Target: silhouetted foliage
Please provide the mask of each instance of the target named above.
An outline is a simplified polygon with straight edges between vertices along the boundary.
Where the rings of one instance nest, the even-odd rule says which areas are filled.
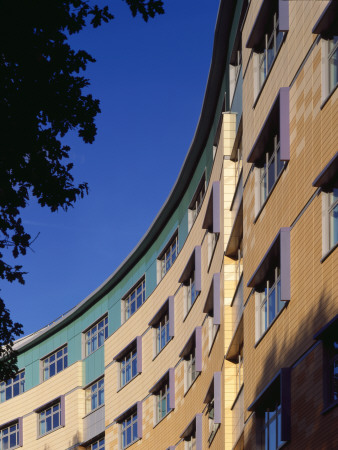
[[[30,197],[35,197],[41,206],[47,206],[53,212],[61,208],[65,210],[73,206],[77,199],[88,193],[87,183],[75,184],[71,172],[73,165],[69,160],[70,147],[62,144],[61,140],[68,131],[75,130],[85,143],[93,143],[97,131],[94,118],[100,112],[99,101],[90,94],[84,95],[82,90],[89,85],[89,80],[81,75],[89,62],[95,62],[94,58],[84,50],[74,51],[68,43],[69,36],[80,31],[87,25],[95,27],[114,19],[107,6],[100,7],[84,0],[0,0],[0,116],[1,138],[0,161],[0,279],[24,284],[22,266],[9,264],[4,261],[3,249],[10,248],[13,256],[25,255],[31,243],[31,236],[25,231],[19,212],[28,205]],[[15,355],[12,351],[13,337],[22,334],[22,325],[12,322],[4,303],[0,298],[0,376],[0,380],[12,376],[17,369]],[[140,14],[145,21],[163,12],[163,0],[122,0],[127,3],[133,16]]]

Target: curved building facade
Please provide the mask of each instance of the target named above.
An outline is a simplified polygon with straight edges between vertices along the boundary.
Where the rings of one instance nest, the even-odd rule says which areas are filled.
[[[217,19],[212,61],[204,100],[194,139],[169,197],[138,246],[101,286],[53,324],[16,342],[20,370],[16,378],[0,382],[0,449],[112,449],[188,450],[217,449],[338,448],[338,440],[334,424],[337,420],[338,327],[337,248],[338,243],[337,68],[337,3],[278,0],[221,0]]]

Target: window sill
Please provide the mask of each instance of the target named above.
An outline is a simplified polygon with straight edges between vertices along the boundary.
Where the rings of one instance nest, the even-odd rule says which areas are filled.
[[[257,221],[264,208],[271,196],[282,175],[286,169],[287,165],[287,161],[286,163],[285,161],[284,166],[281,171],[271,189],[268,195],[261,206],[253,222],[255,224]]]
[[[103,404],[101,405],[89,412],[84,415],[86,416],[83,416],[83,419],[87,418],[89,416],[105,406],[105,404]]]
[[[332,90],[325,98],[322,102],[320,106],[321,111],[329,100],[336,90],[338,86],[338,84],[336,84],[336,85]]]
[[[197,303],[197,300],[200,294],[200,293],[199,291],[195,299],[195,300],[188,310],[186,314],[183,319],[183,321],[184,323],[187,318],[194,305]]]
[[[140,440],[142,439],[140,438],[138,438],[131,443],[126,446],[125,447],[121,446],[121,450],[126,450],[126,449],[131,447],[133,445]]]
[[[276,61],[280,51],[286,38],[287,32],[284,32],[282,41],[269,70],[266,77],[263,82],[261,87],[259,88],[259,92],[258,92],[253,104],[253,108],[254,110],[256,106],[261,95],[265,85],[268,79],[271,72]]]
[[[126,383],[117,390],[117,394],[119,392],[128,385],[136,378],[142,373],[140,372],[137,373],[137,374]]]
[[[275,322],[280,316],[282,312],[286,309],[288,302],[289,301],[285,301],[285,303],[281,310],[280,311],[276,316],[271,323],[259,338],[256,342],[254,346],[255,349],[263,339],[264,337],[268,332]]]
[[[338,406],[338,400],[335,401],[328,406],[324,408],[321,412],[322,416],[323,415],[327,413],[333,409],[334,408]]]
[[[242,393],[244,387],[244,383],[242,383],[242,384],[236,395],[236,396],[230,408],[230,410],[233,410],[234,407],[239,398],[241,393]]]
[[[338,246],[338,241],[325,255],[321,258],[320,263],[323,263],[334,251]]]
[[[173,337],[170,337],[169,341],[163,346],[165,347],[162,347],[160,351],[153,357],[152,361],[154,361],[162,352],[168,345],[171,341],[172,341]]]
[[[202,372],[198,372],[195,379],[194,380],[187,389],[184,393],[184,397],[186,396],[196,381],[201,373]]]
[[[169,416],[169,415],[173,410],[174,409],[169,409],[171,410],[157,422],[153,427],[153,429],[157,427],[157,425],[159,425],[165,418]]]
[[[44,438],[46,436],[62,428],[64,428],[64,425],[61,425],[48,432],[42,435],[40,435],[36,438],[39,439]]]

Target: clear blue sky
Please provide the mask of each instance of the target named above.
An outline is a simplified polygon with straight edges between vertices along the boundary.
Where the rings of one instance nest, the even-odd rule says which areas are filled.
[[[76,203],[75,208],[66,212],[52,213],[32,202],[22,215],[26,229],[33,237],[40,233],[27,255],[16,260],[27,272],[25,286],[1,281],[1,294],[10,310],[13,319],[22,323],[26,335],[46,325],[81,301],[102,283],[116,268],[135,246],[148,228],[167,197],[176,179],[194,134],[201,108],[211,60],[213,39],[219,0],[165,0],[165,14],[145,24],[140,17],[132,18],[127,5],[121,0],[109,1],[115,20],[95,30],[89,28],[74,39],[74,46],[86,50],[96,58],[97,62],[89,66],[86,75],[91,81],[90,92],[101,101],[101,113],[97,118],[98,134],[93,144],[84,144],[75,134],[64,139],[72,147],[71,158],[75,166],[73,173],[77,182],[88,181],[90,195]]]

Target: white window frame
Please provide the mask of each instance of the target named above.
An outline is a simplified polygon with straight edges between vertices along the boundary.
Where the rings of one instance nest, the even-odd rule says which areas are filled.
[[[45,436],[46,435],[60,428],[61,428],[61,413],[62,415],[61,408],[61,403],[60,401],[58,402],[53,404],[49,406],[43,410],[39,411],[38,416],[38,433],[39,437]],[[47,421],[47,417],[51,417],[51,427],[48,431],[46,428]],[[58,425],[54,427],[53,423],[56,416],[58,416]],[[45,425],[45,431],[43,432],[42,433],[41,429],[43,422]],[[55,408],[58,407],[57,411]]]
[[[209,432],[208,441],[209,445],[210,445],[214,437],[219,426],[219,424],[214,423],[214,398],[212,398],[208,403],[207,407],[208,417],[208,424]]]
[[[185,359],[184,363],[185,371],[185,392],[187,392],[193,384],[197,377],[199,372],[197,372],[196,367],[196,351],[194,346],[193,348],[189,354]]]
[[[169,384],[169,380],[167,380],[155,394],[155,416],[156,424],[160,422],[163,419],[169,414],[171,410],[169,406],[170,391]],[[165,405],[165,409],[162,408],[162,404],[163,400]]]
[[[94,411],[104,405],[105,401],[104,400],[104,378],[100,378],[100,379],[88,386],[85,391],[85,396],[86,414],[88,414]],[[97,405],[93,407],[93,400],[96,400]]]
[[[119,387],[121,388],[130,382],[134,378],[138,375],[137,366],[137,346],[135,341],[135,345],[118,360],[119,364]],[[130,372],[130,377],[127,381],[127,370],[131,371]],[[124,381],[123,378],[123,373],[124,375]]]
[[[186,316],[195,302],[198,295],[195,288],[195,270],[193,270],[189,277],[184,284],[185,286],[185,298],[186,312]]]
[[[284,442],[279,437],[279,433],[281,429],[281,420],[282,408],[280,403],[276,403],[275,411],[264,411],[264,414],[261,420],[262,425],[261,430],[261,443],[262,447],[260,448],[265,448],[267,450],[275,450],[279,449]],[[272,432],[272,428],[276,437],[276,441],[272,447],[270,444],[270,433]]]
[[[101,318],[93,324],[83,332],[84,340],[84,356],[86,357],[88,356],[104,345],[104,343],[108,336],[108,314]],[[103,340],[101,339],[103,334]],[[99,344],[101,340],[101,344]]]
[[[19,435],[20,433],[19,421],[14,421],[7,426],[0,428],[0,448],[10,450],[19,447],[20,439]],[[16,442],[14,446],[10,445],[11,437],[11,436],[15,435],[15,440]],[[4,441],[8,443],[8,447],[5,447]]]
[[[21,394],[25,392],[25,370],[22,370],[18,372],[16,376],[5,381],[1,381],[0,384],[0,403],[2,403]],[[18,393],[14,393],[17,387],[18,385]],[[7,392],[11,394],[10,395],[7,399]]]
[[[270,19],[273,23],[271,34],[265,33],[260,44],[259,49],[254,50],[254,70],[255,78],[254,89],[255,99],[257,97],[263,87],[273,65],[283,41],[284,37],[284,32],[279,32],[279,21],[278,14],[276,11]],[[271,61],[268,57],[272,55]]]
[[[138,440],[137,425],[137,411],[133,412],[135,413],[132,413],[127,417],[120,422],[120,435],[121,449],[125,449]],[[127,435],[128,428],[131,428],[131,441],[126,443],[124,441],[124,436],[128,436]],[[135,433],[135,424],[136,426],[136,436]]]
[[[121,311],[122,312],[121,317],[123,323],[129,319],[142,305],[145,301],[145,294],[146,286],[145,277],[141,278],[133,287],[122,299],[121,306],[122,306]],[[132,312],[134,304],[135,308],[133,312]],[[139,299],[141,299],[141,303],[139,303]]]
[[[174,235],[171,239],[158,259],[157,263],[158,265],[158,282],[163,278],[170,269],[176,259],[178,255],[178,232],[176,231]]]
[[[45,381],[59,373],[64,370],[68,367],[68,345],[66,344],[51,353],[45,357],[41,359],[41,364],[42,378],[41,376],[42,381]],[[55,371],[51,376],[50,372],[53,366]],[[61,362],[61,367],[58,371],[58,362]]]
[[[85,448],[88,450],[104,450],[105,448],[105,437],[102,437],[102,438],[93,443],[87,447]]]
[[[219,235],[219,233],[213,233],[209,231],[208,232],[208,268],[210,264],[215,250]]]
[[[198,215],[203,203],[206,193],[206,175],[205,171],[204,171],[200,181],[193,197],[193,201],[190,203],[188,211],[188,231],[190,231]]]
[[[334,210],[338,208],[338,189],[334,188],[331,192],[322,192],[322,241],[323,257],[330,253],[332,249],[336,247],[338,243],[334,241],[333,224],[334,220],[333,219],[333,214]],[[334,227],[338,227],[337,223]],[[335,200],[335,195],[337,196]]]
[[[169,315],[169,311],[167,311],[161,318],[157,325],[155,327],[156,350],[156,355],[160,353],[170,340],[171,339],[169,333],[169,324],[170,320]],[[164,337],[164,341],[162,344],[162,333]]]
[[[338,42],[337,35],[332,35],[327,38],[322,37],[321,41],[322,61],[322,103],[325,103],[326,101],[331,95],[335,90],[338,84],[338,83],[333,83],[330,76],[330,60],[338,51]],[[334,45],[334,39],[337,39],[337,41]]]
[[[277,265],[274,270],[274,279],[273,283],[267,280],[264,284],[264,292],[255,292],[256,308],[256,341],[265,334],[282,310],[286,303],[280,300],[280,288],[281,282],[280,269]],[[269,308],[270,300],[274,295],[274,309],[275,313],[271,319],[270,312]]]

